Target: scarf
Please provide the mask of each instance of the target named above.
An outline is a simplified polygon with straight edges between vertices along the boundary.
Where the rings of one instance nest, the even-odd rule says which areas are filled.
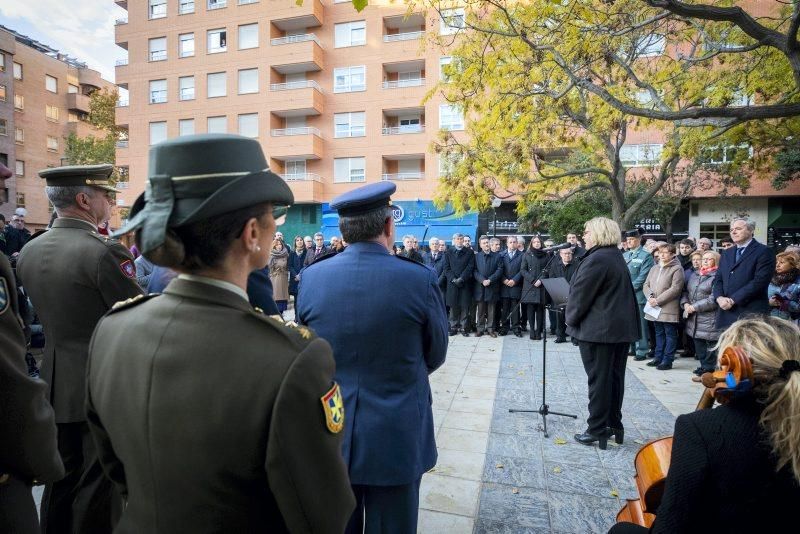
[[[780,287],[786,284],[792,283],[797,279],[800,274],[800,270],[793,268],[786,272],[782,273],[775,273],[771,281],[772,284]]]
[[[718,268],[717,266],[713,266],[715,267],[705,268],[701,268],[699,271],[700,276],[706,276],[712,274],[716,272]]]
[[[277,262],[281,259],[288,258],[288,251],[285,247],[280,251],[273,249],[270,252],[269,269],[270,275],[280,274],[287,271],[288,265],[289,264],[285,263],[281,267]]]

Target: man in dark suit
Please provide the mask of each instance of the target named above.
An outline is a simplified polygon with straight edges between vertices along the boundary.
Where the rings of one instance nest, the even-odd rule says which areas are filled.
[[[553,266],[549,274],[549,278],[556,278],[563,277],[569,284],[574,273],[577,269],[578,262],[574,259],[574,249],[568,248],[559,251],[560,259],[553,262]],[[566,334],[565,311],[563,308],[556,313],[556,336],[555,343],[566,343]]]
[[[66,469],[66,476],[60,481],[46,486],[42,501],[42,529],[45,533],[62,532],[111,532],[113,525],[112,509],[119,504],[111,483],[104,475],[90,436],[85,414],[86,367],[90,338],[100,318],[116,303],[143,294],[136,280],[134,260],[127,248],[118,241],[99,234],[96,227],[109,218],[115,190],[108,184],[113,165],[53,167],[40,172],[47,185],[46,192],[58,215],[51,229],[25,245],[19,256],[17,274],[41,320],[46,341],[41,377],[49,385],[48,396],[55,410],[59,450]]]
[[[516,236],[508,236],[507,241],[507,250],[500,256],[503,264],[503,271],[501,291],[500,295],[502,304],[501,314],[500,335],[507,335],[509,328],[508,318],[510,314],[510,329],[518,337],[522,336],[520,323],[519,302],[522,290],[522,278],[521,266],[524,253],[518,250],[518,244]]]
[[[308,251],[304,264],[306,266],[310,265],[319,258],[326,255],[329,251],[329,248],[324,245],[324,237],[322,233],[318,232],[315,233],[313,238],[314,242],[314,247]]]
[[[582,247],[579,241],[576,233],[568,233],[566,237],[567,242],[571,244],[573,252],[573,259],[577,261],[581,257],[585,254],[586,250]]]
[[[343,454],[357,502],[347,533],[417,532],[420,477],[435,465],[437,458],[428,375],[444,363],[448,343],[446,314],[436,274],[429,268],[388,252],[394,241],[394,222],[389,203],[396,186],[390,182],[378,182],[345,193],[330,203],[340,213],[339,225],[344,239],[350,244],[344,252],[316,263],[306,269],[299,287],[298,321],[310,327],[332,345],[336,364],[336,380],[341,384],[346,415]],[[404,296],[398,300],[391,290],[402,284]]]
[[[403,244],[404,248],[402,254],[405,257],[409,259],[418,263],[424,264],[424,260],[422,256],[415,246],[416,240],[414,236],[409,234],[403,236]]]
[[[476,303],[477,317],[477,326],[476,337],[481,337],[486,330],[492,338],[497,336],[494,327],[495,317],[495,303],[499,300],[500,288],[500,282],[503,272],[503,266],[499,254],[491,252],[488,236],[481,236],[479,240],[480,251],[475,255],[474,290],[474,299]]]
[[[468,327],[468,314],[472,296],[472,278],[475,266],[475,256],[472,250],[463,245],[464,238],[463,234],[458,233],[453,235],[453,246],[446,252],[444,262],[444,273],[447,283],[446,302],[450,309],[450,336],[455,335],[460,332],[465,336],[469,336]]]
[[[730,224],[730,234],[735,246],[722,251],[719,268],[713,284],[713,295],[719,307],[716,319],[716,328],[723,330],[732,324],[743,314],[769,314],[767,291],[770,281],[775,271],[775,256],[771,249],[753,239],[755,224],[747,218],[736,218]]]

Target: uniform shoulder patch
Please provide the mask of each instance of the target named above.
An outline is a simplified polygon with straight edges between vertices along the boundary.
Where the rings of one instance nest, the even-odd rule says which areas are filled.
[[[129,278],[136,278],[136,269],[133,261],[129,259],[126,259],[120,263],[119,266],[125,276]]]
[[[122,310],[127,309],[142,303],[150,299],[159,295],[158,293],[153,293],[146,295],[139,295],[125,300],[116,302],[109,311],[108,313],[115,313]]]
[[[0,277],[0,315],[4,314],[8,309],[10,305],[11,300],[9,294],[9,290],[8,285],[4,277]]]
[[[325,416],[327,429],[332,433],[338,433],[343,429],[344,423],[344,404],[339,385],[334,381],[332,388],[320,398]]]

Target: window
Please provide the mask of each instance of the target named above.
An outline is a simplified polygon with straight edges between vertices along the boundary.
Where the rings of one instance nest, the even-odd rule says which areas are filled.
[[[5,72],[6,68],[5,60],[5,56],[1,51],[0,54],[0,72]]]
[[[167,59],[167,51],[166,49],[167,45],[166,41],[166,37],[161,37],[157,38],[149,39],[149,61],[163,61]]]
[[[238,0],[238,5],[243,5],[256,3],[260,0]]]
[[[0,119],[0,135],[4,136],[8,136],[7,129],[7,120],[5,119]]]
[[[54,93],[58,93],[58,85],[57,78],[49,75],[45,75],[45,86],[47,91]]]
[[[666,38],[664,35],[656,34],[652,34],[638,40],[636,44],[636,54],[640,57],[649,57],[661,55],[665,52]]]
[[[366,44],[366,21],[357,21],[351,22],[335,24],[335,48],[363,45]]]
[[[7,97],[7,90],[5,85],[0,85],[0,102],[5,102]]]
[[[47,150],[52,151],[57,151],[59,143],[57,138],[53,136],[47,136]]]
[[[250,114],[242,114],[238,115],[238,133],[243,136],[253,138],[257,138],[259,134],[258,113],[252,113]]]
[[[15,110],[20,111],[24,110],[24,97],[23,95],[15,94],[14,97],[14,106]]]
[[[153,19],[166,17],[167,13],[167,0],[149,0],[149,19]]]
[[[160,80],[150,80],[150,104],[163,103],[167,102],[167,81],[164,79]]]
[[[179,57],[190,57],[195,55],[195,44],[194,33],[188,33],[179,35]]]
[[[338,113],[334,115],[335,129],[335,138],[354,137],[360,137],[365,136],[365,112],[352,112],[350,113]]]
[[[422,71],[408,71],[406,72],[398,72],[398,87],[413,87],[422,85]]]
[[[238,45],[239,49],[249,49],[258,47],[259,42],[258,33],[258,24],[254,23],[255,24],[240,25],[238,28]]]
[[[154,145],[167,139],[167,122],[149,122],[149,127],[150,145]]]
[[[243,69],[238,71],[238,94],[247,94],[258,93],[259,89],[258,69],[255,68],[251,69]]]
[[[401,117],[399,120],[399,132],[418,132],[422,131],[421,126],[421,118],[418,114],[417,116]]]
[[[465,13],[464,8],[456,8],[452,9],[445,9],[441,11],[442,17],[440,21],[440,35],[446,35],[455,34],[460,29],[465,28]]]
[[[227,92],[227,80],[225,71],[218,73],[209,73],[207,76],[207,97],[210,98],[226,96]]]
[[[711,165],[727,164],[747,159],[752,156],[752,148],[745,144],[741,145],[717,146],[702,149],[697,159],[698,162]]]
[[[68,122],[71,123],[77,123],[79,120],[78,114],[70,111],[69,113],[68,111]]]
[[[67,90],[68,88],[68,94],[77,94],[79,91],[79,87],[73,84],[68,84]]]
[[[457,106],[449,104],[441,104],[439,107],[439,128],[445,130],[464,130],[464,122],[462,113]]]
[[[16,204],[17,208],[25,208],[25,194],[23,193],[17,192],[16,197]]]
[[[194,119],[180,119],[179,122],[179,136],[193,135],[195,132],[195,123]]]
[[[213,10],[218,9],[225,8],[227,4],[227,0],[208,0],[207,7],[208,10]]]
[[[19,144],[23,144],[24,142],[24,130],[20,128],[15,128],[15,142]]]
[[[661,155],[663,148],[663,144],[633,144],[631,145],[623,145],[619,151],[619,156],[621,163],[625,166],[640,166],[648,164],[656,164],[660,162]]]
[[[366,66],[355,66],[351,67],[336,68],[334,71],[334,93],[360,91],[366,91],[365,80],[365,76]]]
[[[287,178],[292,179],[304,179],[306,174],[306,160],[302,159],[300,160],[286,160],[285,165],[285,174]]]
[[[452,62],[452,56],[444,56],[440,57],[439,64],[440,79],[445,82],[449,82],[449,77],[447,73],[447,68]]]
[[[189,14],[195,12],[195,5],[194,0],[179,0],[179,14]]]
[[[59,119],[59,107],[55,106],[46,105],[46,119],[53,122],[57,122]]]
[[[14,62],[13,63],[13,75],[14,79],[18,80],[22,80],[23,78],[23,67],[20,63]]]
[[[354,157],[352,158],[336,158],[334,161],[334,183],[361,182],[365,181],[365,157]]]
[[[21,177],[25,175],[25,161],[21,160],[16,160],[15,165],[15,173],[17,176],[21,176]]]
[[[456,165],[460,162],[461,158],[459,154],[442,154],[439,158],[439,176],[450,176],[454,172]]]
[[[207,117],[207,133],[227,133],[227,118],[224,116],[218,116],[214,117]]]
[[[194,76],[179,77],[179,100],[183,101],[187,100],[191,100],[195,99],[195,81]]]
[[[207,54],[226,52],[227,48],[227,33],[225,29],[215,29],[207,31]]]

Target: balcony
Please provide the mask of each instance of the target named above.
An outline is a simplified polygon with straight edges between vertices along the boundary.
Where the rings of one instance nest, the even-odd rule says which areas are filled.
[[[389,127],[382,127],[382,135],[399,135],[406,134],[423,133],[425,130],[425,124],[412,124],[408,125]]]
[[[271,45],[276,46],[303,42],[312,41],[316,42],[319,46],[322,46],[321,42],[318,38],[314,33],[307,33],[309,34],[292,35],[276,38],[271,39]]]
[[[272,24],[281,31],[285,31],[298,30],[304,28],[313,28],[322,26],[324,21],[324,6],[320,0],[306,0],[299,5],[295,2],[277,3],[273,3],[278,5],[270,6],[273,18]]]
[[[281,176],[287,183],[292,191],[296,203],[322,202],[324,193],[324,184],[322,178],[318,175],[314,173],[304,173],[300,174],[283,174]]]
[[[67,109],[77,111],[84,113],[89,113],[90,109],[90,96],[77,93],[67,93]]]
[[[271,131],[271,135],[274,137],[294,136],[301,135],[314,135],[318,137],[322,137],[319,129],[312,127],[294,127],[296,128],[273,129]]]
[[[122,18],[115,19],[115,26],[123,25],[128,24],[128,18],[126,17]]]
[[[120,190],[124,190],[129,188],[130,183],[128,182],[118,182],[113,186],[117,189]]]
[[[270,62],[273,69],[282,74],[289,74],[324,70],[324,59],[323,50],[315,36],[311,38],[305,38],[311,34],[306,34],[301,36],[282,37],[278,40],[287,40],[284,44],[275,46],[270,52]]]
[[[424,153],[418,153],[416,154],[402,154],[387,156],[383,157],[381,180],[386,181],[406,182],[419,181],[425,179],[425,157]]]
[[[280,177],[287,181],[287,182],[308,181],[322,182],[322,178],[318,174],[314,173],[298,173],[294,174],[280,174]]]
[[[227,1],[225,0],[208,0],[207,6],[207,10],[210,11],[220,9],[227,7]]]
[[[302,80],[304,81],[299,81],[284,83],[278,83],[270,84],[270,91],[280,91],[300,89],[309,88],[313,88],[322,93],[321,87],[316,81],[310,80]]]
[[[324,111],[324,97],[317,83],[313,81],[304,81],[300,82],[292,82],[288,84],[272,84],[270,87],[271,91],[281,91],[281,95],[275,95],[273,114],[279,117],[321,115]],[[287,87],[296,85],[298,87]]]
[[[115,65],[116,67],[127,66],[129,63],[129,59],[127,58],[123,59],[119,59],[115,61]]]
[[[387,43],[401,41],[418,40],[423,38],[425,34],[425,31],[413,31],[409,32],[390,34],[383,35],[383,41]]]
[[[121,99],[117,101],[116,107],[128,107],[129,105],[129,100],[127,99]]]
[[[424,172],[406,172],[402,173],[382,174],[381,177],[381,181],[399,181],[420,180],[424,179]]]
[[[116,148],[120,148],[120,149],[129,147],[129,141],[127,140],[117,140],[115,144]]]
[[[321,159],[323,155],[323,141],[317,128],[309,127],[277,129],[270,130],[272,137],[269,144],[268,155],[274,159],[278,160],[297,159]]]
[[[417,78],[399,80],[389,80],[382,82],[382,89],[395,89],[409,87],[420,87],[425,85],[425,77]]]

